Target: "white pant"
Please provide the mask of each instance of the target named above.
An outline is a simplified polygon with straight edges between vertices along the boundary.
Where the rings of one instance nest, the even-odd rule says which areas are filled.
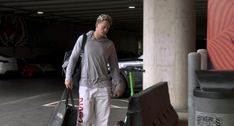
[[[79,94],[80,98],[79,103],[79,118],[78,116],[79,125],[77,126],[108,126],[109,117],[110,113],[110,89],[108,88],[96,88],[92,89],[85,87],[81,86],[79,89]]]

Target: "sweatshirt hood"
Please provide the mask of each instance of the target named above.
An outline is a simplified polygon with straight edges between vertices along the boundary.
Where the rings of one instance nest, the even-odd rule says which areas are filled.
[[[91,39],[95,39],[95,37],[93,35],[94,32],[95,31],[91,30],[86,33],[87,37]],[[98,41],[108,41],[109,40],[107,36],[105,36],[107,37],[100,40]]]
[[[86,33],[87,37],[92,37],[92,36],[94,32],[95,31],[91,30]]]

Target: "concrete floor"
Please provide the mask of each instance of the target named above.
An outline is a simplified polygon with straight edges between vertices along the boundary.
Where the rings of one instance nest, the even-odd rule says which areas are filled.
[[[61,95],[64,89],[63,80],[57,77],[46,77],[42,78],[15,78],[1,79],[0,82],[0,122],[1,126],[43,126],[47,125],[48,120],[56,103],[56,101],[60,100]],[[110,120],[110,126],[114,126],[118,120],[124,120],[126,114],[128,102],[127,98],[123,99],[112,99],[111,113]],[[185,111],[178,112],[178,116],[179,114],[180,120],[178,126],[187,126],[187,112]]]

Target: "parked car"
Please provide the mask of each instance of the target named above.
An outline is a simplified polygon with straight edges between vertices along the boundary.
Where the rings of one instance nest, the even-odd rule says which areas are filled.
[[[17,60],[16,58],[3,55],[0,55],[0,75],[4,75],[17,72],[18,70]]]
[[[142,74],[144,70],[143,69],[143,55],[137,58],[119,59],[119,61],[118,63],[121,75],[121,86],[123,86],[119,89],[122,91],[120,91],[121,93],[117,94],[119,95],[114,97],[120,98],[118,97],[129,96],[130,94],[130,79],[131,79],[130,73],[132,74],[132,78],[134,81],[133,86],[134,84],[134,93],[138,92],[142,90],[143,76],[143,74]]]
[[[41,62],[40,59],[30,58],[20,58],[22,59],[18,59],[19,72],[20,76],[25,77],[33,77],[42,76],[46,76],[50,74],[53,74],[57,72],[55,68],[52,64],[44,62]]]
[[[7,76],[11,75],[25,77],[32,77],[44,75],[54,74],[56,71],[55,67],[51,64],[47,63],[39,63],[38,61],[34,61],[34,59],[24,58],[19,58],[11,57],[4,55],[0,55],[0,76]]]

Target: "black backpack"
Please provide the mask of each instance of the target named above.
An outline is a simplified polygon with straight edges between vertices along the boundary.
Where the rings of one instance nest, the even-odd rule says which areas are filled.
[[[79,85],[80,76],[81,72],[81,63],[84,51],[84,47],[86,43],[87,37],[87,36],[84,32],[83,37],[81,49],[81,51],[77,62],[73,73],[72,75],[72,79],[73,85],[74,86],[78,87]],[[63,71],[62,70],[62,74],[65,78],[66,73],[66,69],[69,61],[69,59],[71,55],[72,51],[71,50],[66,52],[65,53],[62,67]]]

